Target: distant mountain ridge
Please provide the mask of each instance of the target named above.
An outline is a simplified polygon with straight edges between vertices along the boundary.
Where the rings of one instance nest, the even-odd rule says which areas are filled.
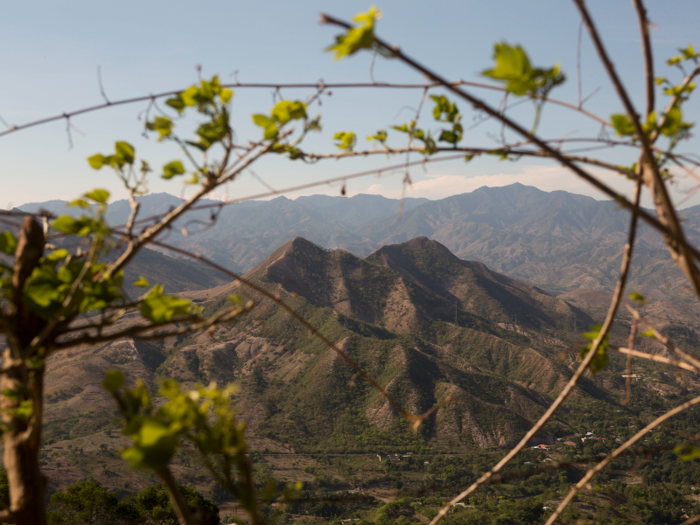
[[[407,410],[418,414],[451,397],[451,402],[429,417],[416,433],[381,394],[358,376],[336,352],[321,342],[276,303],[236,281],[182,293],[211,315],[229,304],[233,292],[255,301],[255,311],[239,320],[197,333],[154,341],[126,338],[51,355],[47,361],[44,439],[58,450],[84,449],[97,460],[90,468],[82,459],[64,456],[51,477],[54,489],[88,474],[107,487],[144,483],[143,473],[130,471],[117,454],[105,455],[100,448],[127,445],[127,438],[111,433],[115,412],[112,396],[101,387],[106,370],[118,368],[132,381],[140,377],[153,392],[164,377],[173,377],[186,385],[236,382],[240,387],[234,399],[239,415],[249,426],[251,451],[313,454],[336,453],[377,454],[403,449],[433,454],[466,452],[477,447],[507,447],[517,441],[545,411],[580,362],[580,330],[598,321],[599,313],[583,311],[606,300],[603,292],[571,294],[572,302],[489,269],[484,263],[461,260],[439,242],[423,237],[382,247],[362,259],[342,249],[328,250],[301,237],[292,238],[243,276],[284,301],[353,360]],[[647,379],[634,386],[639,403],[619,404],[625,393],[625,357],[612,353],[606,371],[583,377],[565,405],[535,439],[549,443],[589,424],[591,412],[600,418],[615,418],[621,429],[629,425],[629,417],[678,399],[675,375],[659,373],[663,364],[634,362],[638,374],[644,368]],[[175,473],[197,484],[202,467],[185,456],[173,459]],[[697,313],[675,329],[692,349],[698,342]],[[665,352],[663,344],[641,337],[635,347],[647,352]],[[622,318],[610,343],[625,342],[630,323]],[[139,321],[137,313],[121,317],[112,328],[119,331]],[[684,378],[683,388],[697,388],[700,384],[694,377]],[[657,313],[663,318],[674,312],[666,306]]]
[[[245,272],[257,265],[269,254],[298,235],[329,249],[342,248],[362,258],[384,245],[404,242],[417,237],[425,237],[439,241],[460,258],[479,261],[500,272],[556,293],[562,293],[581,288],[609,291],[614,288],[628,227],[629,214],[610,201],[602,201],[561,191],[547,192],[517,183],[506,187],[482,187],[472,192],[433,201],[425,199],[406,199],[399,221],[400,200],[362,194],[350,198],[315,195],[294,200],[282,197],[267,201],[253,201],[223,207],[211,228],[211,209],[191,212],[169,233],[168,241],[182,248],[195,250],[234,271]],[[690,295],[684,287],[684,279],[671,260],[658,233],[641,224],[629,287],[658,299],[686,299]],[[142,197],[141,217],[162,213],[179,204],[182,200],[167,194],[156,194]],[[700,205],[682,211],[690,242],[700,242]],[[109,206],[108,219],[112,224],[124,223],[128,215],[127,201],[118,201]],[[31,212],[43,206],[56,213],[65,209],[59,200],[25,205],[20,208]],[[190,235],[184,236],[180,230],[184,225]]]

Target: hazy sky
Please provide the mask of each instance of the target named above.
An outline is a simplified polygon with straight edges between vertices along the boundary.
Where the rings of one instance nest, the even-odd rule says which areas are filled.
[[[201,63],[204,77],[217,73],[230,83],[236,70],[239,82],[309,82],[368,81],[371,55],[365,54],[335,63],[324,50],[338,30],[317,24],[320,10],[347,19],[370,5],[366,2],[299,1],[128,1],[114,2],[76,1],[44,2],[6,2],[0,22],[0,116],[13,125],[103,102],[96,82],[99,65],[107,97],[113,100],[183,88],[197,80],[195,66]],[[535,65],[548,66],[560,61],[569,81],[552,96],[577,103],[576,65],[579,18],[572,2],[562,1],[385,0],[376,4],[385,14],[378,27],[379,34],[450,79],[482,80],[478,73],[491,65],[492,43],[503,40],[524,45]],[[129,140],[154,167],[179,156],[176,148],[142,138],[144,104],[134,104],[74,118],[70,149],[63,121],[0,138],[0,207],[53,199],[71,199],[93,187],[107,187],[118,197],[124,196],[113,173],[93,171],[84,160],[91,154],[110,151],[115,140]],[[414,185],[406,195],[439,198],[472,190],[483,185],[503,185],[518,181],[546,190],[561,189],[601,197],[555,164],[529,160],[516,163],[479,158],[467,164],[460,161],[431,164],[411,170]],[[336,90],[310,111],[322,113],[323,132],[309,141],[307,148],[318,152],[332,149],[332,135],[338,130],[355,130],[363,147],[365,137],[379,129],[410,120],[421,97],[421,91]],[[643,72],[636,19],[630,1],[589,1],[592,12],[627,87],[641,109]],[[699,39],[700,2],[687,0],[661,1],[649,2],[658,75],[675,75],[663,62],[680,47]],[[307,165],[274,157],[255,166],[255,172],[276,189],[398,163],[401,159],[375,158]],[[582,81],[584,96],[600,88],[586,108],[605,117],[622,110],[584,32],[582,52]],[[239,138],[258,138],[261,132],[250,122],[250,113],[270,111],[273,91],[235,88],[234,125]],[[546,138],[596,137],[600,129],[571,111],[546,107],[540,132]],[[373,176],[348,183],[349,194],[368,192],[394,197],[401,195],[401,174],[387,174],[379,180]],[[377,81],[413,82],[422,79],[397,62],[378,59],[373,72]],[[501,127],[488,122],[467,132],[464,143],[492,147]],[[250,196],[265,189],[252,175],[246,174],[228,188],[228,197]],[[181,181],[163,181],[153,176],[150,190],[181,195]],[[604,154],[615,163],[630,164],[636,160],[630,150]],[[529,102],[510,113],[529,127],[532,115]],[[596,172],[624,191],[626,183],[620,176]],[[339,194],[339,186],[322,186],[304,193]],[[284,98],[304,98],[309,90],[282,90]],[[698,100],[687,109],[686,120],[698,120]],[[468,126],[475,116],[466,104],[458,102]],[[499,96],[472,89],[474,93],[496,104]],[[698,152],[695,138],[681,147],[681,151]],[[431,104],[427,104],[422,122],[429,126]],[[700,204],[697,196],[685,205]]]

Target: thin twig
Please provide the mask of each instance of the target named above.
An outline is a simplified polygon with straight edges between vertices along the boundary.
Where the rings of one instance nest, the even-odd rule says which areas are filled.
[[[634,346],[634,342],[636,337],[638,321],[634,319],[630,330],[630,334],[628,340],[628,347],[626,367],[627,374],[626,383],[626,396],[622,404],[627,404],[631,400],[632,368],[633,355],[635,355]]]
[[[649,29],[650,25],[647,14],[647,10],[643,4],[642,0],[633,0],[637,14],[642,44],[644,58],[645,70],[646,102],[646,119],[654,112],[655,104],[655,90],[654,67],[651,42]]]
[[[632,356],[662,363],[668,364],[694,372],[700,372],[696,368],[682,361],[680,361],[654,354],[645,353],[631,348],[617,347],[617,351],[628,356],[628,357]],[[630,391],[628,386],[628,399],[630,395]]]
[[[624,250],[620,273],[615,291],[604,322],[596,339],[592,342],[589,350],[573,376],[565,386],[555,401],[538,421],[526,434],[517,445],[492,468],[468,488],[444,506],[429,525],[434,525],[444,517],[455,504],[460,502],[503,468],[526,447],[531,438],[539,432],[569,396],[587,369],[610,330],[614,322],[622,297],[629,273],[637,228],[637,213],[633,213],[631,218],[627,242]],[[638,210],[641,196],[641,187],[637,185],[634,198],[635,204],[635,210]]]
[[[649,189],[661,224],[667,227],[673,234],[666,239],[667,246],[675,262],[687,277],[693,286],[696,296],[700,299],[700,274],[687,248],[688,244],[676,212],[675,207],[669,195],[652,150],[652,142],[650,138],[642,128],[639,116],[610,59],[594,23],[585,5],[584,0],[574,0],[581,14],[590,34],[600,58],[615,88],[635,131],[636,136],[641,144],[642,154],[638,163],[642,168],[642,174]],[[651,107],[649,97],[653,97],[653,89],[647,95],[647,107]],[[647,71],[653,71],[652,65],[647,64]],[[651,59],[651,50],[647,56],[645,51],[645,59]],[[636,4],[643,7],[640,0],[635,0]],[[645,13],[639,16],[645,17]]]
[[[682,230],[679,226],[673,209],[669,211],[671,219],[670,224],[664,224],[642,209],[638,209],[629,201],[571,161],[536,135],[530,132],[486,103],[422,65],[402,52],[398,46],[392,46],[375,35],[374,40],[375,44],[382,48],[391,56],[403,62],[453,93],[471,103],[475,108],[491,115],[520,135],[528,139],[583,179],[599,190],[615,200],[621,205],[630,210],[634,210],[646,222],[667,235],[668,239],[682,248],[684,254],[697,254],[697,250],[688,244]],[[351,28],[350,24],[322,13],[322,22],[342,27],[347,29]],[[685,265],[679,265],[689,278],[697,274],[697,270],[691,260],[684,256]],[[645,135],[640,137],[645,146],[645,153],[649,151],[646,157],[651,159],[651,148]],[[700,276],[691,279],[700,298]],[[658,195],[664,195],[667,200],[666,204],[673,207],[662,183]],[[596,36],[595,29],[590,18],[583,17],[587,25],[591,26]],[[657,168],[653,175],[660,178]],[[582,5],[582,10],[587,17],[588,13]],[[582,0],[575,0],[577,4],[583,4]],[[675,259],[676,252],[671,252]],[[624,97],[628,100],[623,88]]]
[[[668,348],[670,349],[695,368],[695,371],[700,372],[700,360],[685,352],[676,346],[672,341],[657,330],[651,322],[645,318],[634,308],[629,305],[625,305],[628,310],[638,321],[642,323],[651,330],[655,338]]]

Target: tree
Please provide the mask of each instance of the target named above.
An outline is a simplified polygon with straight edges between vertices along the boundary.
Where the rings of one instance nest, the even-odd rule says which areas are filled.
[[[494,46],[494,66],[483,73],[493,84],[488,88],[533,101],[534,118],[530,127],[515,121],[508,113],[485,102],[470,92],[480,86],[472,82],[451,82],[380,38],[375,32],[380,13],[374,8],[355,17],[353,25],[324,14],[321,21],[343,28],[330,50],[340,59],[366,50],[402,63],[430,79],[423,92],[432,90],[433,118],[438,128],[419,127],[419,117],[368,138],[380,147],[358,151],[356,133],[344,130],[333,134],[338,153],[318,153],[302,150],[304,137],[320,128],[320,117],[310,118],[307,109],[329,86],[316,83],[308,100],[280,100],[267,112],[252,115],[262,135],[250,141],[239,140],[232,131],[230,106],[234,91],[214,77],[177,92],[143,98],[149,102],[162,97],[170,113],[148,117],[145,129],[160,141],[177,144],[183,157],[164,164],[159,176],[168,179],[186,176],[195,193],[178,207],[146,222],[137,221],[138,200],[153,169],[126,141],[115,142],[114,152],[93,155],[87,160],[94,169],[112,169],[130,194],[131,215],[124,227],[112,227],[104,220],[109,193],[96,188],[71,203],[84,211],[82,216],[40,217],[26,216],[17,236],[7,230],[0,235],[0,250],[15,261],[0,263],[0,285],[5,302],[0,313],[0,331],[8,343],[3,357],[2,396],[5,465],[10,487],[10,507],[0,514],[0,520],[43,525],[47,521],[44,505],[45,483],[39,465],[45,361],[52,354],[82,345],[102,343],[124,337],[146,340],[206,331],[220,323],[234,322],[257,305],[232,294],[229,304],[210,316],[188,300],[166,294],[162,286],[140,279],[135,283],[148,291],[134,300],[122,291],[123,270],[144,246],[153,245],[204,261],[236,280],[240,277],[195,254],[170,246],[158,238],[207,194],[234,179],[265,155],[282,155],[306,162],[355,156],[419,154],[421,163],[457,154],[469,161],[483,154],[513,160],[527,155],[555,160],[632,212],[618,285],[604,323],[585,335],[592,341],[583,351],[578,369],[553,404],[513,450],[440,511],[432,523],[441,520],[452,507],[499,474],[552,417],[588,370],[595,373],[605,368],[611,348],[607,339],[622,300],[640,220],[662,233],[671,255],[700,299],[699,252],[687,240],[668,190],[673,166],[698,166],[697,160],[676,151],[693,126],[683,120],[683,107],[693,90],[700,56],[690,45],[668,61],[683,73],[679,83],[655,77],[647,14],[641,0],[635,0],[646,68],[643,80],[646,91],[645,109],[641,117],[621,82],[583,0],[574,0],[620,101],[622,111],[607,118],[594,115],[579,105],[551,99],[551,92],[566,80],[559,67],[534,67],[524,48],[503,42]],[[184,438],[193,443],[213,478],[235,496],[255,524],[261,523],[258,491],[246,450],[244,433],[228,403],[233,390],[212,385],[184,392],[174,380],[165,381],[160,393],[166,400],[157,407],[142,383],[128,389],[122,374],[110,372],[104,386],[114,397],[133,445],[123,455],[134,468],[151,468],[165,484],[154,492],[165,517],[167,504],[182,524],[193,524],[187,492],[178,487],[167,465]],[[638,158],[627,167],[561,150],[562,139],[544,139],[537,132],[545,104],[569,108],[619,136],[615,141],[602,137],[590,140],[601,146],[630,148]],[[464,146],[463,116],[456,102],[463,103],[503,125],[503,140],[495,149]],[[441,405],[420,416],[409,413],[340,349],[271,292],[250,282],[240,281],[259,296],[276,302],[330,347],[386,398],[415,428]],[[658,425],[700,401],[696,397],[657,418],[585,474],[547,521],[551,524],[592,477]],[[630,339],[633,343],[639,325],[667,346],[675,356],[667,362],[699,373],[700,363],[662,335],[632,307],[635,323]],[[587,169],[591,165],[635,180],[636,192],[631,202]],[[201,120],[191,140],[177,134],[176,117],[193,113]],[[642,190],[649,191],[655,206],[655,215],[639,207]],[[140,321],[125,328],[116,323],[127,312],[137,312]],[[664,110],[656,110],[656,93],[661,88],[670,98]],[[689,445],[678,452],[684,457],[698,457],[699,450]],[[275,483],[263,492],[263,502],[276,496]],[[395,135],[408,140],[408,147],[392,147]],[[619,351],[642,358],[655,359],[631,348]],[[222,204],[211,206],[214,222]],[[68,249],[77,238],[80,247]],[[161,500],[167,491],[171,504]]]
[[[156,525],[178,525],[178,516],[169,497],[168,490],[162,485],[155,485],[147,488],[139,492],[131,501],[145,523]],[[210,521],[202,521],[214,525],[218,525],[220,521],[218,507],[209,499],[204,497],[194,489],[184,486],[178,486],[188,506],[201,520],[205,518]]]
[[[51,497],[50,504],[54,510],[49,511],[49,523],[57,525],[70,525],[74,524],[95,525],[106,523],[113,520],[116,516],[118,501],[115,494],[107,491],[95,481],[83,481],[67,487],[66,491],[54,493]]]

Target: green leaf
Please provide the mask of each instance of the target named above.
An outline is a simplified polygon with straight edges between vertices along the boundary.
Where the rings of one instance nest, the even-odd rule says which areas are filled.
[[[440,141],[447,142],[452,144],[456,144],[458,140],[458,138],[457,134],[452,131],[447,130],[443,130],[445,131],[442,131],[440,136],[438,140]]]
[[[608,351],[608,338],[609,334],[606,334],[598,347],[595,355],[588,366],[594,374],[601,371],[606,367],[609,358]],[[580,357],[582,361],[591,350],[593,342],[599,337],[602,326],[598,325],[591,326],[591,331],[583,334],[583,337],[592,341],[589,345],[582,347],[580,353]]]
[[[693,460],[700,457],[700,448],[689,444],[679,445],[680,446],[675,447],[674,452],[682,460],[688,461]]]
[[[181,96],[179,94],[174,97],[166,100],[165,104],[171,107],[177,111],[181,114],[184,110],[186,106]]]
[[[279,131],[279,130],[277,126],[273,124],[272,124],[268,126],[267,126],[264,131],[264,139],[267,140],[273,140],[278,137]]]
[[[84,200],[82,199],[78,199],[74,200],[68,204],[68,207],[79,207],[85,209],[89,208],[90,205]]]
[[[356,142],[356,136],[354,132],[338,132],[333,137],[336,141],[336,145],[338,149],[350,152],[353,151],[354,146]]]
[[[181,161],[176,160],[168,163],[163,166],[163,174],[160,176],[165,179],[170,179],[175,176],[184,174],[185,170],[183,165]]]
[[[629,298],[643,305],[646,301],[645,297],[640,293],[638,292],[634,292],[629,295]]]
[[[518,96],[528,94],[532,97],[540,97],[545,98],[552,88],[564,82],[566,76],[561,72],[558,63],[549,69],[533,68],[529,58],[523,48],[519,45],[513,46],[502,42],[494,45],[494,55],[495,65],[492,69],[482,71],[483,75],[494,79],[503,82],[507,91]]]
[[[32,400],[22,400],[14,413],[14,416],[19,419],[26,421],[34,414],[34,406]]]
[[[153,121],[147,122],[146,127],[148,130],[155,131],[159,133],[158,141],[161,141],[171,135],[174,125],[171,119],[166,117],[156,116]]]
[[[122,157],[127,164],[133,164],[135,157],[135,151],[133,147],[129,143],[121,141],[115,142],[115,150],[117,154]]]
[[[622,136],[626,136],[634,134],[635,130],[633,125],[629,118],[624,114],[615,114],[611,116],[612,124],[618,135]]]
[[[121,371],[117,370],[108,370],[103,381],[103,388],[112,394],[116,394],[123,385],[125,381],[125,376]]]
[[[132,468],[146,468],[157,469],[167,464],[173,456],[176,450],[178,442],[178,435],[170,431],[166,425],[151,418],[144,421],[136,434],[132,436],[135,445],[122,453],[122,457],[129,462]]]
[[[194,106],[197,102],[195,97],[197,96],[198,90],[196,86],[191,86],[181,93],[180,96],[186,106]]]
[[[67,234],[75,234],[83,227],[77,220],[70,216],[59,216],[52,224],[53,228],[62,233]]]
[[[283,125],[291,120],[294,120],[306,118],[306,106],[304,102],[296,101],[283,100],[276,104],[272,111],[271,115],[274,120]]]
[[[266,128],[269,126],[274,124],[274,123],[270,118],[263,114],[254,114],[253,116],[252,114],[252,119],[255,124],[261,127]]]
[[[9,231],[0,232],[0,252],[10,255],[14,255],[17,247],[17,240],[13,234]]]
[[[221,103],[225,104],[229,102],[232,99],[233,95],[233,91],[230,89],[226,88],[222,88],[219,94],[221,102]]]
[[[682,119],[682,114],[681,109],[677,106],[673,106],[665,115],[664,122],[660,130],[663,135],[671,137],[677,134],[680,130],[683,124]]]
[[[446,122],[455,122],[460,120],[461,116],[458,111],[456,104],[450,102],[444,95],[437,96],[431,94],[431,98],[436,104],[433,110],[434,120]]]
[[[85,197],[94,201],[98,203],[102,204],[106,203],[109,198],[110,194],[107,190],[101,189],[96,189],[91,192],[84,194]]]
[[[104,156],[100,154],[97,154],[87,158],[89,165],[96,170],[100,169],[106,164],[108,164],[108,159]]]
[[[153,291],[140,303],[140,311],[143,316],[156,324],[160,324],[171,321],[175,316],[187,314],[190,310],[191,304],[189,300],[164,295],[162,285],[155,285]]]
[[[149,282],[143,276],[139,276],[139,279],[133,282],[133,286],[144,287],[149,287]]]
[[[387,139],[387,132],[384,130],[380,130],[374,135],[366,137],[368,141],[373,141],[371,140],[377,141],[383,144]]]
[[[532,88],[531,84],[532,80],[532,67],[529,58],[521,46],[512,46],[504,42],[495,44],[493,57],[497,65],[492,69],[483,71],[482,74],[497,80],[505,81],[507,90],[516,95],[524,95]]]
[[[69,256],[70,254],[67,250],[63,249],[57,249],[52,252],[52,253],[48,255],[46,259],[49,261],[53,262],[57,261],[62,260]]]
[[[375,21],[381,18],[382,13],[374,7],[371,7],[368,12],[356,15],[353,20],[360,23],[356,26],[351,28],[344,34],[336,36],[336,41],[335,45],[329,46],[325,51],[335,52],[335,61],[351,55],[362,49],[372,49],[374,42],[374,27]]]
[[[243,304],[243,297],[238,294],[233,294],[228,297],[228,301],[234,304],[241,305]]]

